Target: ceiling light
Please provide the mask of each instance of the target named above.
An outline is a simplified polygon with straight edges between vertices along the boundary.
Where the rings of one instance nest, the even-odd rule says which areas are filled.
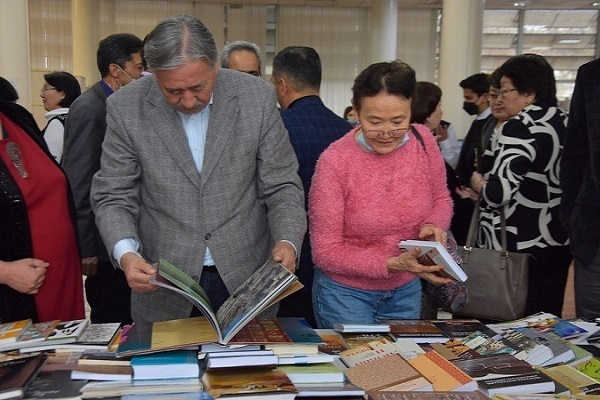
[[[577,44],[581,42],[581,40],[579,39],[563,39],[559,40],[559,43],[564,44]]]
[[[526,3],[524,2],[513,2],[513,7],[522,7],[526,6]]]

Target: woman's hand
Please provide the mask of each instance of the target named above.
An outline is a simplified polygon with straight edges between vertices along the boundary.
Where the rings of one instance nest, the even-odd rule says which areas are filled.
[[[428,223],[421,228],[419,235],[419,239],[422,240],[432,241],[436,241],[442,244],[443,246],[447,246],[447,234],[445,230],[432,224]]]
[[[387,263],[388,270],[390,273],[397,272],[408,272],[427,280],[432,283],[437,285],[453,283],[452,279],[440,277],[435,273],[444,269],[443,267],[438,265],[428,266],[421,264],[417,259],[417,257],[420,253],[420,248],[417,247],[412,250],[404,253],[398,256],[388,258]]]
[[[41,260],[32,258],[28,258],[10,262],[0,261],[0,282],[5,284],[19,292],[27,294],[33,294],[37,293],[45,278],[46,271],[49,264]]]
[[[483,175],[475,171],[475,173],[474,171],[470,180],[471,186],[475,192],[479,194],[486,183],[486,181],[483,176]]]

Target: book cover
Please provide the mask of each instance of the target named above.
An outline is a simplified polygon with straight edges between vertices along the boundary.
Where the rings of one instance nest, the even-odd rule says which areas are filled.
[[[478,389],[478,385],[476,381],[449,361],[433,350],[420,355],[408,361],[412,366],[433,384],[434,391],[474,391]]]
[[[571,341],[560,337],[551,332],[546,335],[552,339],[563,343],[567,345],[573,352],[574,356],[573,360],[569,361],[567,364],[573,366],[588,360],[592,358],[593,354],[582,347],[575,344]]]
[[[418,247],[420,249],[420,253],[417,259],[422,265],[433,266],[435,265],[445,267],[442,271],[435,273],[441,277],[453,279],[454,281],[465,282],[467,279],[467,275],[448,252],[445,246],[438,242],[414,240],[405,240],[397,244],[400,249],[404,252],[411,251]]]
[[[372,341],[391,342],[393,341],[389,333],[340,333],[341,336],[345,343],[348,348],[352,348]]]
[[[71,372],[67,370],[45,371],[42,370],[36,377],[28,387],[25,393],[25,398],[30,399],[79,399],[81,394],[80,390],[86,383],[86,381],[77,381],[71,380]]]
[[[318,346],[318,351],[329,354],[336,355],[342,351],[348,349],[348,346],[340,334],[332,329],[315,329],[323,341],[323,344]]]
[[[79,338],[78,343],[83,344],[87,344],[108,345],[111,341],[118,331],[121,325],[120,323],[92,323],[87,326]]]
[[[6,351],[18,349],[35,346],[46,340],[60,322],[59,320],[52,320],[43,322],[29,324],[25,329],[23,329],[16,342],[8,342],[4,344],[0,344],[0,351]]]
[[[340,352],[339,356],[341,361],[348,367],[353,367],[359,365],[368,363],[376,359],[378,359],[390,354],[399,354],[399,351],[395,344],[387,341],[370,341],[372,342],[365,343]]]
[[[144,324],[134,324],[122,330],[121,335],[121,341],[118,346],[117,357],[130,356],[140,354],[146,354],[160,351],[178,349],[192,347],[205,343],[217,342],[218,338],[215,331],[206,317],[194,317],[188,318]]]
[[[74,343],[78,341],[80,336],[88,325],[89,321],[85,319],[80,319],[78,320],[64,321],[59,323],[49,336],[47,338],[44,344],[51,345],[57,344],[61,344]]]
[[[130,363],[133,370],[133,380],[164,379],[173,379],[198,378],[200,374],[197,351],[193,350],[175,350],[142,355],[133,356]]]
[[[375,359],[369,363],[362,364],[343,370],[346,377],[350,382],[366,391],[375,390],[382,390],[421,391],[429,391],[433,390],[433,385],[412,366],[398,354],[390,354],[381,358]]]
[[[565,363],[571,361],[575,358],[575,354],[568,345],[560,341],[551,338],[545,334],[531,328],[517,328],[516,330],[520,332],[527,337],[536,343],[547,348],[550,354],[550,359],[535,365],[540,365],[544,366],[559,363]]]
[[[510,328],[532,328],[544,333],[547,332],[552,332],[561,337],[567,339],[576,337],[585,334],[586,330],[568,321],[562,319],[552,314],[543,312],[540,312],[520,319],[511,321],[489,324],[490,328],[499,333]]]
[[[452,338],[460,339],[470,335],[478,331],[490,336],[494,336],[496,332],[483,323],[476,319],[441,319],[437,320],[431,320],[430,322],[440,329],[447,337]]]
[[[534,337],[529,336],[517,329],[510,328],[495,336],[495,337],[503,340],[516,350],[515,357],[519,359],[527,361],[530,365],[542,365],[548,362],[553,356],[552,351],[541,343],[538,343]]]
[[[279,343],[291,343],[292,340],[285,331],[276,317],[270,318],[255,318],[248,322],[229,342],[229,344],[256,344]]]
[[[512,355],[504,354],[476,359],[457,361],[453,363],[464,372],[477,381],[481,391],[486,395],[491,397],[499,393],[553,393],[555,389],[554,381],[537,370],[531,365],[525,361],[518,359]]]
[[[239,287],[230,296],[215,314],[205,292],[197,282],[182,271],[166,261],[161,259],[157,266],[157,273],[150,281],[156,285],[173,291],[182,295],[194,304],[207,318],[216,331],[219,343],[227,344],[243,326],[260,313],[284,297],[298,290],[302,287],[296,276],[287,270],[283,265],[270,260],[266,262]]]
[[[575,367],[577,370],[594,379],[598,382],[600,382],[600,359],[594,358],[576,365]]]
[[[260,396],[260,398],[268,399],[270,394],[283,394],[283,399],[294,399],[297,392],[294,385],[285,373],[278,368],[267,370],[258,370],[250,369],[233,371],[229,370],[218,370],[205,372],[202,377],[202,382],[206,391],[215,398],[237,395],[251,395]]]
[[[545,367],[537,366],[536,368],[544,373],[554,380],[567,388],[571,394],[584,394],[595,395],[600,394],[600,382],[599,382],[577,370],[577,369],[571,366],[563,364],[556,365]]]
[[[25,320],[16,321],[12,322],[0,323],[0,344],[12,343],[16,342],[20,335],[24,332],[26,328],[30,326],[32,323],[31,319],[27,319]]]
[[[390,326],[390,334],[395,340],[402,339],[414,339],[417,343],[428,342],[446,342],[449,338],[435,325],[431,322],[426,320],[382,320],[381,322]]]
[[[485,400],[490,398],[478,391],[466,392],[419,392],[415,393],[403,391],[368,391],[368,400]]]
[[[38,354],[30,356],[12,359],[0,362],[0,398],[18,398],[23,397],[27,388],[41,369],[47,357],[45,354]]]
[[[282,365],[277,367],[278,370],[285,372],[294,385],[302,383],[339,383],[344,381],[344,372],[333,363],[323,363],[319,364],[297,365]]]
[[[477,331],[466,337],[461,340],[464,346],[468,349],[472,349],[479,355],[483,357],[498,354],[516,354],[517,350],[509,345],[509,344],[500,337],[497,338],[489,336],[483,332]],[[456,354],[458,355],[462,354],[463,350]]]

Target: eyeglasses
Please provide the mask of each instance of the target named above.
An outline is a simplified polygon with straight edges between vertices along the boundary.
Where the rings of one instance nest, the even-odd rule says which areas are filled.
[[[392,137],[397,138],[398,138],[404,135],[410,128],[411,127],[407,127],[405,128],[399,128],[388,130],[363,130],[364,135],[370,138],[374,139],[379,137],[386,133]]]
[[[246,72],[248,74],[258,77],[262,76],[260,75],[262,74],[258,71],[243,71]]]
[[[517,91],[519,89],[514,88],[512,89],[501,89],[498,96],[501,97],[499,96],[505,97],[508,93],[513,91]]]
[[[54,87],[43,87],[40,89],[40,93],[45,93],[47,91],[54,90],[58,91],[58,89]]]

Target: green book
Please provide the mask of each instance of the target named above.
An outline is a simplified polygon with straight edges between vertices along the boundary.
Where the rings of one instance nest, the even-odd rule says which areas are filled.
[[[337,383],[344,382],[344,373],[339,367],[332,363],[322,363],[318,364],[296,365],[281,365],[276,368],[286,373],[289,378],[294,384],[317,383]]]

